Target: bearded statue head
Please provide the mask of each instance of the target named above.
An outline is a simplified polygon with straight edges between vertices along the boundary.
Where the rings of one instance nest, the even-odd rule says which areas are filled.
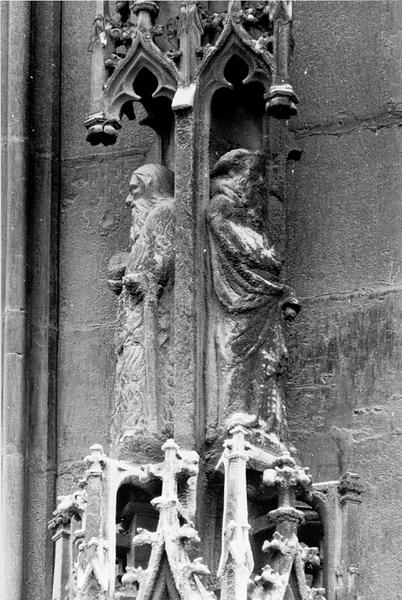
[[[131,177],[129,185],[129,193],[126,199],[126,204],[133,208],[137,201],[146,199],[155,200],[163,198],[173,197],[174,191],[174,174],[170,169],[162,165],[154,164],[147,164],[140,167],[134,171]]]

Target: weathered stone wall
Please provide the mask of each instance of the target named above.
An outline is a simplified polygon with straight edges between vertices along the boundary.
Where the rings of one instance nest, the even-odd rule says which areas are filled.
[[[300,97],[299,116],[290,124],[303,150],[301,160],[289,168],[287,224],[288,237],[287,278],[303,301],[303,311],[290,329],[290,369],[288,381],[288,414],[291,438],[300,452],[301,463],[311,466],[315,481],[337,479],[346,469],[361,473],[367,489],[361,512],[361,596],[366,600],[373,600],[383,595],[396,598],[400,587],[399,547],[402,534],[402,517],[399,507],[401,488],[402,383],[401,378],[402,348],[401,313],[402,272],[401,137],[402,108],[401,85],[402,4],[391,2],[304,2],[294,4],[294,56],[291,80]]]

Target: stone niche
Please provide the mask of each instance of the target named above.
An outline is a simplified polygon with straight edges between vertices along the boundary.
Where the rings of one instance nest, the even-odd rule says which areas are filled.
[[[128,2],[97,2],[91,49],[91,110],[85,123],[89,144],[113,145],[125,119],[134,119],[138,103],[146,114],[142,122],[157,133],[149,162],[127,174],[127,207],[131,222],[129,245],[110,258],[107,279],[118,304],[115,336],[116,370],[108,456],[100,445],[92,445],[79,491],[60,497],[51,525],[56,545],[53,600],[215,598],[245,600],[335,599],[356,597],[358,558],[354,541],[362,490],[358,476],[350,473],[340,480],[313,484],[308,467],[298,466],[287,432],[283,377],[289,357],[285,339],[286,322],[296,319],[301,305],[294,291],[282,279],[286,163],[300,154],[287,129],[287,121],[297,112],[298,99],[290,83],[287,68],[291,44],[292,9],[290,0],[263,2],[163,2],[136,0]]]

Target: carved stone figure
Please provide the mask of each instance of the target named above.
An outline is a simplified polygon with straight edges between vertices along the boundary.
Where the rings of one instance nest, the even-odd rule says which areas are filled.
[[[213,292],[209,308],[208,356],[209,364],[208,390],[209,424],[215,426],[222,423],[229,413],[240,411],[254,412],[265,422],[268,431],[279,433],[284,422],[284,408],[279,377],[285,365],[287,356],[283,330],[283,319],[294,318],[301,308],[292,290],[279,281],[281,262],[270,242],[267,233],[267,198],[262,153],[237,148],[227,153],[218,160],[211,174],[211,198],[207,212],[207,219]]]
[[[172,368],[169,349],[172,336],[172,293],[174,277],[174,174],[162,165],[148,164],[136,170],[132,176],[126,203],[131,209],[132,221],[130,234],[131,248],[129,255],[119,255],[113,259],[110,269],[113,279],[108,283],[116,293],[121,291],[118,318],[115,405],[112,427],[112,445],[116,444],[121,434],[143,436],[166,434],[170,431],[171,386]]]

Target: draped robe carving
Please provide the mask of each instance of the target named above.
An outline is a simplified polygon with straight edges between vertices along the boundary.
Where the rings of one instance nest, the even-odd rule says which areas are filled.
[[[300,309],[299,303],[291,289],[280,281],[281,262],[267,236],[267,196],[264,178],[263,159],[262,154],[240,149],[227,152],[216,164],[211,175],[211,198],[207,211],[207,221],[209,242],[211,277],[213,290],[208,312],[208,402],[209,422],[212,426],[223,423],[226,416],[235,411],[246,411],[255,413],[265,422],[268,431],[279,434],[285,420],[280,375],[286,363],[287,355],[283,329],[283,318],[293,318]]]
[[[112,445],[116,445],[123,431],[123,437],[135,435],[140,438],[170,434],[171,423],[172,389],[172,367],[170,358],[170,346],[172,338],[172,294],[174,278],[174,222],[173,173],[166,167],[150,164],[135,170],[130,182],[130,192],[125,202],[131,207],[132,221],[130,236],[132,242],[130,253],[119,259],[120,268],[110,268],[113,278],[108,283],[116,293],[120,292],[116,341],[117,357],[115,387],[115,403],[112,426]]]

